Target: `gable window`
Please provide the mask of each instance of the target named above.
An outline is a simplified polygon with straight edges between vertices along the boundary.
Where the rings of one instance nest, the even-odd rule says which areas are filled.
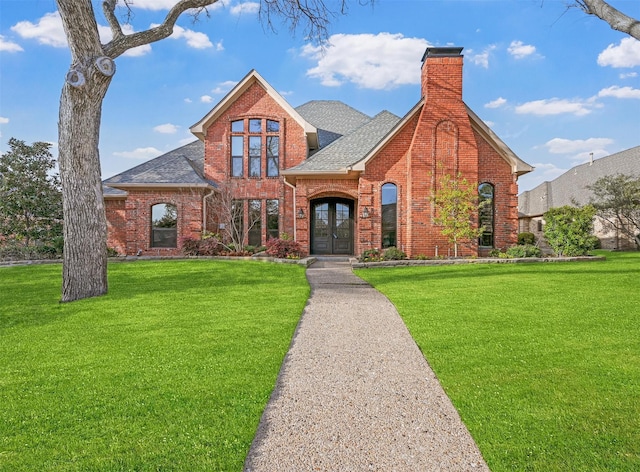
[[[480,184],[478,188],[479,200],[480,207],[479,210],[479,225],[483,227],[483,231],[479,239],[479,245],[485,247],[494,247],[494,195],[495,191],[493,185],[485,182]]]
[[[239,178],[246,176],[253,178],[259,178],[265,175],[269,177],[279,177],[280,122],[274,120],[258,118],[250,118],[246,120],[236,120],[231,122],[231,176]]]
[[[244,157],[244,136],[231,136],[231,157],[232,177],[243,177]]]
[[[382,186],[382,209],[381,213],[382,217],[382,248],[395,247],[397,243],[397,186],[391,183],[387,183]]]
[[[272,200],[266,200],[267,224],[267,239],[279,237],[279,202],[276,198]]]
[[[151,228],[151,247],[158,248],[173,248],[177,247],[177,206],[170,204],[163,203],[154,205],[151,208],[152,221]]]

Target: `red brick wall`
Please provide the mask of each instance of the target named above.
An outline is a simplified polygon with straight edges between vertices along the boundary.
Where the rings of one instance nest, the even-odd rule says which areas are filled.
[[[203,189],[186,190],[170,189],[146,189],[142,190],[128,190],[129,194],[124,207],[126,225],[123,242],[121,229],[113,236],[109,234],[109,240],[122,246],[124,242],[124,254],[135,255],[141,250],[141,255],[166,256],[173,255],[181,255],[182,239],[188,237],[199,237],[202,229],[202,200],[205,194]],[[177,248],[151,248],[151,206],[161,203],[176,205],[178,215]],[[118,208],[118,215],[122,214],[122,208]],[[109,223],[113,225],[113,220]]]
[[[502,249],[517,244],[518,222],[517,198],[518,190],[515,176],[512,172],[511,165],[502,158],[480,135],[476,133],[476,138],[480,155],[480,161],[478,183],[488,182],[494,186],[494,247]]]
[[[107,246],[116,250],[121,255],[126,254],[126,216],[125,205],[126,201],[123,197],[122,199],[105,199],[105,206],[107,221]]]

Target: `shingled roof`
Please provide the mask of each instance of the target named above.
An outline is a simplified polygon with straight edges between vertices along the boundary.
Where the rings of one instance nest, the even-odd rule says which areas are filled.
[[[204,174],[204,143],[197,140],[193,142],[171,151],[103,181],[103,187],[104,195],[113,197],[127,195],[123,190],[132,187],[149,186],[198,187],[213,187],[217,185],[212,181],[205,179]]]
[[[387,135],[401,119],[388,111],[384,111],[369,119],[349,133],[334,141],[297,166],[282,172],[284,175],[293,174],[339,172],[346,172],[348,168],[364,158],[377,143]]]
[[[518,208],[520,216],[530,217],[543,215],[549,209],[573,204],[575,202],[580,205],[588,204],[592,193],[587,187],[594,184],[599,178],[610,175],[623,174],[640,177],[640,145],[575,167],[571,169],[552,181],[544,182],[533,189],[522,193],[518,198]]]

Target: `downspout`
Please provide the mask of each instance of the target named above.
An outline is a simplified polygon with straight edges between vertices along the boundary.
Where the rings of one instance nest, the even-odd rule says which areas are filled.
[[[297,241],[297,223],[296,202],[296,187],[288,182],[285,176],[284,179],[284,183],[288,186],[292,188],[293,192],[293,221],[294,237],[294,241]]]
[[[207,230],[207,199],[212,196],[215,192],[215,189],[212,188],[208,194],[203,197],[203,211],[202,230],[203,235]]]

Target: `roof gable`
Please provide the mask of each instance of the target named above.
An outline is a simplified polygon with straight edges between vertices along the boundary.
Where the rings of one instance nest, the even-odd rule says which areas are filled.
[[[318,147],[317,129],[307,121],[255,70],[252,70],[209,112],[200,120],[190,127],[190,131],[203,142],[206,129],[217,119],[254,83],[258,83],[278,105],[286,111],[303,129],[306,135],[310,148],[314,149]]]

